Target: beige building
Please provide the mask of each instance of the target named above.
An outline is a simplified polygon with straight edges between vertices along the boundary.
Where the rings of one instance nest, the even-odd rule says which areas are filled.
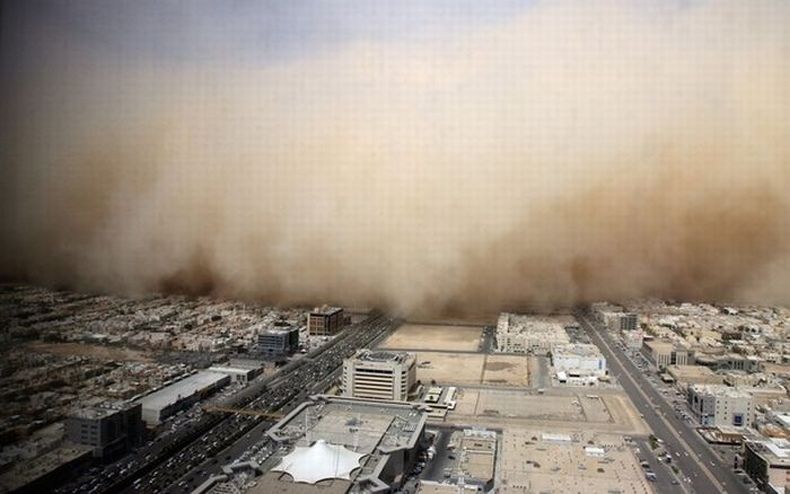
[[[548,355],[554,346],[568,344],[570,340],[564,323],[557,319],[543,317],[502,313],[499,317],[496,330],[496,347],[499,352],[512,353],[526,353],[536,355]]]
[[[612,331],[633,331],[639,329],[639,317],[637,313],[631,312],[625,312],[621,307],[605,303],[596,303],[592,305],[593,313],[597,320],[604,325],[608,329]]]
[[[407,401],[409,392],[416,383],[416,358],[412,353],[403,352],[377,351],[364,349],[356,352],[354,356],[344,361],[342,384],[344,397],[364,398],[389,401]]]
[[[671,365],[688,365],[689,361],[689,350],[669,340],[653,340],[643,343],[649,351],[651,358],[657,367],[661,368],[665,368]]]
[[[723,384],[724,380],[722,376],[715,374],[710,368],[701,366],[691,365],[672,365],[666,368],[668,373],[679,385],[708,384]]]

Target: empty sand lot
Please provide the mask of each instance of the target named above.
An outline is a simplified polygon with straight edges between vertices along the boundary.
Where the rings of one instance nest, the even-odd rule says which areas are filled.
[[[477,424],[485,426],[524,425],[531,424],[535,426],[557,429],[577,428],[583,424],[588,430],[638,435],[645,435],[650,432],[624,393],[603,393],[599,395],[589,395],[585,393],[539,394],[519,390],[467,388],[461,388],[458,395],[456,409],[447,416],[447,423]]]
[[[401,326],[378,347],[385,349],[402,349],[434,351],[476,351],[479,346],[482,331],[481,327],[443,325],[410,324],[408,323]]]
[[[495,415],[505,417],[522,418],[536,420],[558,420],[574,422],[586,422],[583,410],[576,397],[567,396],[534,395],[523,392],[485,389],[478,390],[474,415]],[[470,399],[475,393],[470,393]],[[470,389],[464,392],[469,393]]]
[[[416,377],[423,383],[430,383],[433,379],[439,384],[468,385],[476,385],[480,383],[483,372],[484,354],[476,354],[445,353],[437,352],[418,352],[416,356],[418,365]],[[420,365],[425,362],[430,362],[430,364]]]
[[[518,386],[525,387],[529,385],[529,357],[525,356],[507,355],[487,355],[484,366],[483,379],[483,384],[494,386]]]

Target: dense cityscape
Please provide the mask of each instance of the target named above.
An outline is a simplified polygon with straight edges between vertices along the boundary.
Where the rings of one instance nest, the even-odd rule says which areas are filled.
[[[60,291],[21,285],[3,285],[0,296],[3,331],[2,492],[170,492],[174,493],[367,492],[673,492],[682,493],[782,491],[787,482],[790,424],[788,332],[790,311],[780,307],[736,306],[646,300],[620,305],[600,303],[552,314],[503,313],[484,322],[405,321],[378,312],[327,306],[283,309],[202,297],[154,296],[131,298]]]

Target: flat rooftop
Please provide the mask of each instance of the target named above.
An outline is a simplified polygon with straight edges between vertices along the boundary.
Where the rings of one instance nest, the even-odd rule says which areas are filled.
[[[734,398],[748,398],[752,396],[750,393],[742,389],[721,384],[693,384],[688,388],[699,394],[707,394],[717,396],[726,396]]]
[[[264,363],[258,360],[248,359],[244,359],[232,358],[226,366],[234,368],[253,369],[259,369],[264,366]]]
[[[501,313],[496,328],[497,333],[503,333],[518,334],[520,333],[532,335],[538,337],[556,339],[567,343],[570,341],[565,328],[569,326],[574,326],[578,324],[572,316],[555,316],[525,315],[509,313]]]
[[[325,305],[323,306],[314,308],[310,314],[313,315],[332,315],[343,310],[341,307],[337,307]]]
[[[762,456],[772,465],[790,466],[790,441],[783,438],[765,438],[767,439],[751,442],[749,444],[751,448]]]
[[[424,407],[408,403],[398,402],[383,402],[361,399],[318,395],[298,407],[269,430],[268,434],[275,440],[288,442],[300,446],[307,446],[319,439],[323,439],[332,444],[346,446],[350,449],[372,451],[377,447],[388,450],[412,447],[425,420],[426,413]]]
[[[114,402],[107,401],[98,403],[91,404],[75,410],[71,415],[73,417],[85,419],[98,419],[109,416],[119,411],[128,409],[133,407],[133,405],[122,402]]]
[[[602,354],[598,347],[593,344],[587,344],[578,343],[574,344],[555,345],[552,352],[555,357],[573,356],[588,357],[602,357]]]
[[[281,326],[276,326],[274,327],[269,327],[263,330],[260,334],[269,335],[286,335],[298,329],[296,326],[287,326],[289,327]]]
[[[221,380],[226,378],[226,375],[218,372],[204,371],[200,371],[144,397],[139,400],[143,407],[147,409],[162,409],[177,402],[181,399],[190,396],[199,391],[216,384]]]
[[[87,455],[91,455],[93,450],[92,446],[72,445],[60,447],[33,459],[21,460],[9,470],[0,475],[0,492],[12,492],[41,477],[48,474],[60,467]]]
[[[648,482],[644,477],[644,473],[631,449],[617,435],[576,432],[555,438],[549,431],[518,429],[503,430],[501,473],[502,482],[500,492],[506,494],[585,492],[617,492],[623,494],[642,494],[651,492]]]
[[[671,340],[659,339],[655,339],[653,340],[645,340],[644,344],[653,350],[661,351],[684,350],[688,350],[678,343]]]
[[[384,363],[388,362],[399,363],[403,363],[415,358],[413,354],[406,352],[361,349],[357,351],[353,358],[358,361],[371,362],[379,362]]]
[[[225,374],[247,375],[250,372],[254,370],[250,368],[243,368],[231,366],[213,366],[208,369],[209,372],[215,372]]]
[[[723,377],[716,374],[713,370],[706,366],[690,365],[671,365],[667,370],[677,381],[694,384],[723,384]]]
[[[304,402],[266,432],[268,436],[280,443],[280,449],[275,455],[274,467],[280,459],[288,454],[298,446],[310,446],[318,440],[323,440],[332,445],[341,445],[354,452],[365,455],[361,462],[361,467],[352,473],[351,483],[369,480],[376,483],[380,471],[389,460],[389,455],[397,451],[415,448],[427,421],[427,410],[424,406],[401,402],[388,402],[322,395],[317,395]],[[310,492],[320,492],[321,485],[325,483],[335,489],[338,479],[315,483]],[[274,479],[281,485],[295,485],[275,472],[278,476]],[[271,486],[273,492],[290,492]]]

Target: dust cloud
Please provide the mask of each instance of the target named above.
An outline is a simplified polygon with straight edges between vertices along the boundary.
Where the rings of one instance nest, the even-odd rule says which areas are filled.
[[[133,294],[160,291],[207,293],[284,304],[332,303],[386,308],[404,314],[480,313],[518,307],[550,308],[599,299],[650,297],[790,304],[790,4],[776,1],[670,2],[540,2],[512,21],[430,38],[381,42],[359,41],[310,56],[274,61],[264,68],[232,63],[126,63],[64,41],[64,32],[33,33],[45,53],[3,76],[2,158],[0,268],[4,277],[73,288]]]

